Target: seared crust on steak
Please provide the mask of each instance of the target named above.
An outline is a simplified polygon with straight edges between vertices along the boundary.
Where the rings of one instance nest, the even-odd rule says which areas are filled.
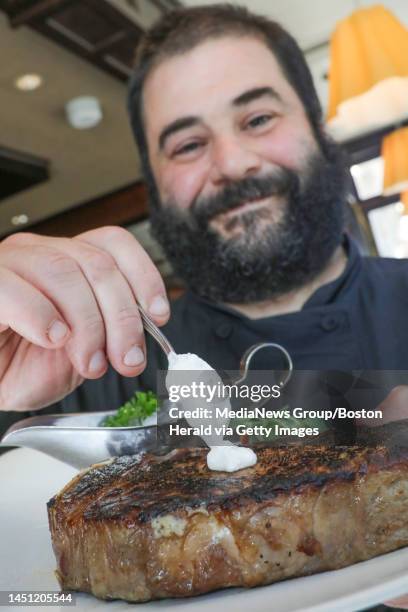
[[[91,592],[102,598],[120,598],[132,601],[143,601],[166,597],[189,596],[229,586],[254,586],[292,577],[338,568],[408,545],[408,446],[376,444],[372,446],[327,447],[314,445],[258,449],[258,463],[254,466],[231,474],[209,471],[206,464],[206,449],[181,449],[164,456],[145,454],[119,458],[90,468],[73,479],[48,505],[49,518],[54,550],[58,564],[57,574],[62,588]]]

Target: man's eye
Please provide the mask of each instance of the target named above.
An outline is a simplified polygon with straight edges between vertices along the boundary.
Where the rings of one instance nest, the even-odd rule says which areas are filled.
[[[272,116],[270,115],[261,115],[254,117],[246,123],[245,129],[250,128],[256,128],[262,126],[266,124],[272,120]]]
[[[196,151],[202,144],[202,143],[195,141],[193,141],[186,144],[175,150],[176,151],[172,154],[175,156],[186,154]]]

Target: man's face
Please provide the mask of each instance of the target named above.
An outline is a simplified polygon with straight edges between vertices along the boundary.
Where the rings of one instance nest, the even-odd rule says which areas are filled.
[[[305,111],[297,95],[285,78],[273,54],[263,43],[253,38],[228,37],[205,42],[189,52],[172,58],[160,64],[149,77],[144,88],[144,114],[150,161],[160,198],[164,202],[172,201],[185,210],[197,199],[214,195],[230,182],[253,176],[266,176],[283,167],[298,171],[304,170],[307,159],[317,148]],[[279,203],[273,198],[256,202],[242,202],[243,207],[214,220],[212,225],[223,234],[229,234],[225,227],[228,216],[239,215],[248,207],[268,207],[272,221],[279,216]]]
[[[316,261],[299,275],[290,271],[297,265],[288,252],[293,246],[297,259],[306,262],[297,235],[302,232],[296,198],[309,189],[309,198],[320,188],[318,175],[325,162],[299,97],[284,76],[274,56],[264,43],[255,38],[231,36],[204,42],[192,50],[162,61],[147,78],[143,93],[144,120],[149,157],[159,201],[152,215],[152,227],[179,274],[202,295],[222,301],[250,301],[282,292],[302,282],[316,267]],[[265,283],[265,276],[280,279],[277,285]],[[206,279],[206,266],[212,266],[213,272]],[[202,279],[200,286],[194,286],[194,277]],[[293,221],[293,208],[299,218]],[[266,261],[263,271],[259,260]],[[231,281],[221,280],[222,274]]]

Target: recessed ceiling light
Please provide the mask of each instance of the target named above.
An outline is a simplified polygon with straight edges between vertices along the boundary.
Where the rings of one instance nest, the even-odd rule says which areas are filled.
[[[22,75],[15,80],[15,85],[19,90],[24,91],[32,91],[40,87],[43,81],[42,77],[40,75],[33,73],[29,73],[31,74],[26,74]]]
[[[20,214],[12,217],[11,220],[12,224],[17,226],[26,224],[29,220],[29,217],[25,214]]]

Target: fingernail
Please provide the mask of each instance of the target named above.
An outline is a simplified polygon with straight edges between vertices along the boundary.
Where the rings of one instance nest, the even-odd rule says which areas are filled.
[[[161,296],[155,297],[150,306],[149,309],[150,314],[157,316],[163,316],[169,313],[169,305],[167,299]]]
[[[123,361],[126,366],[133,367],[140,365],[144,362],[145,359],[143,351],[137,346],[133,346],[125,355]]]
[[[59,342],[68,334],[69,330],[68,326],[62,321],[56,320],[52,324],[48,330],[48,336],[52,343],[57,343]]]
[[[88,368],[90,372],[96,372],[100,371],[104,368],[106,367],[106,360],[104,352],[101,350],[99,350],[91,357]]]

